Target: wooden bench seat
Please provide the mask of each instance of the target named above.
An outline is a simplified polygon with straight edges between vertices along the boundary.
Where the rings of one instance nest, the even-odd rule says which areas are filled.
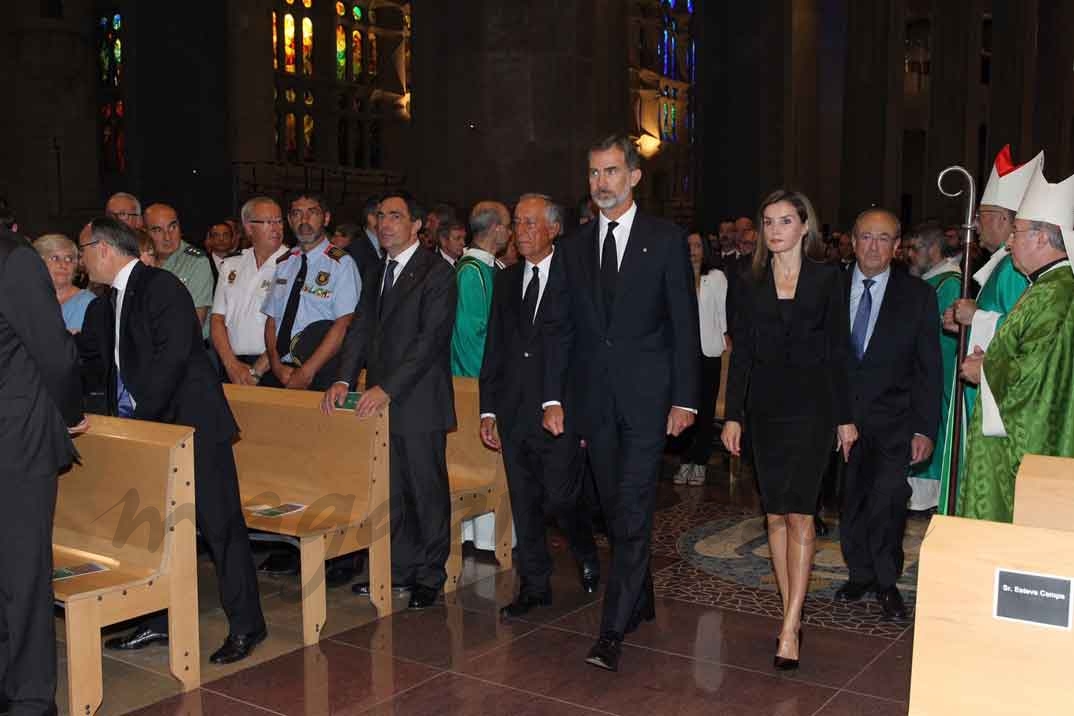
[[[225,393],[241,431],[235,450],[241,497],[252,538],[290,542],[299,548],[302,597],[303,641],[307,646],[317,643],[327,618],[324,561],[368,548],[372,602],[382,618],[392,612],[390,560],[388,410],[372,418],[359,420],[348,410],[327,417],[320,412],[321,393],[246,386],[225,385]],[[272,507],[288,503],[306,505],[304,510],[279,517],[254,516],[248,508],[260,505]]]
[[[169,655],[170,669],[186,692],[200,686],[193,453],[193,428],[98,416],[89,416],[90,430],[75,440],[82,460],[60,478],[53,532],[53,558],[56,569],[98,565],[106,570],[82,574],[53,582],[55,599],[65,610],[69,714],[87,716],[97,711],[103,698],[101,628],[167,609],[170,629]]]

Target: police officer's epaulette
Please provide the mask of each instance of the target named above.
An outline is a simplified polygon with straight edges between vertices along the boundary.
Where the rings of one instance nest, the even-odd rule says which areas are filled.
[[[325,252],[329,257],[338,262],[348,253],[345,250],[335,246],[331,246]]]
[[[183,253],[196,257],[202,257],[206,255],[204,251],[193,246],[187,246]]]

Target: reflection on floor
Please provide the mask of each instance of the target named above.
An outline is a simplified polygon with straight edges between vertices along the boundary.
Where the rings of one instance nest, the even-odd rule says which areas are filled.
[[[619,674],[604,673],[582,663],[600,625],[600,597],[581,594],[575,568],[563,541],[555,532],[550,538],[558,566],[553,578],[554,606],[531,613],[532,619],[503,622],[497,608],[511,599],[516,575],[498,572],[490,555],[468,551],[463,588],[441,605],[419,613],[402,609],[389,619],[376,621],[374,609],[346,587],[329,591],[329,619],[319,646],[301,648],[297,578],[262,578],[261,587],[271,636],[247,662],[229,667],[209,666],[207,656],[225,636],[226,624],[218,605],[211,568],[204,563],[200,572],[203,688],[182,696],[167,673],[166,649],[153,648],[127,655],[106,654],[103,714],[218,716],[364,714],[639,714],[661,716],[666,714],[885,715],[907,714],[912,625],[883,622],[874,603],[835,607],[830,598],[831,576],[816,579],[808,601],[802,669],[789,676],[771,668],[779,605],[769,578],[757,567],[759,510],[751,478],[729,476],[725,456],[716,456],[705,487],[676,487],[668,479],[661,483],[652,562],[659,599],[657,620],[628,638]],[[60,693],[61,713],[66,713],[65,694]]]

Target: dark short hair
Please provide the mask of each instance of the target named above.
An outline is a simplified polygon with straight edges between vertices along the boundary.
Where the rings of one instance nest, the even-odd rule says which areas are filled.
[[[930,248],[933,246],[939,246],[942,252],[946,247],[946,238],[944,232],[944,228],[938,221],[924,221],[914,226],[906,237],[910,240],[917,240],[921,242],[923,248]]]
[[[382,198],[380,195],[375,194],[366,198],[362,208],[362,214],[363,218],[367,217],[371,214],[375,215],[377,211]]]
[[[345,235],[350,241],[357,241],[361,237],[365,236],[365,228],[352,223],[344,223],[336,226],[333,233]]]
[[[397,198],[402,200],[406,203],[411,220],[419,220],[424,223],[426,214],[424,210],[413,195],[404,189],[399,189],[386,192],[381,196],[381,203],[386,200],[392,198]]]
[[[697,234],[701,239],[702,253],[702,260],[700,268],[701,275],[706,275],[711,271],[718,268],[718,262],[714,248],[703,232],[697,228],[694,227],[688,230],[685,238],[688,242],[689,236]]]
[[[641,168],[641,158],[634,143],[628,136],[620,134],[614,134],[606,137],[591,145],[588,150],[589,154],[600,151],[605,151],[616,148],[623,152],[625,159],[625,163],[630,170],[636,170]]]
[[[456,220],[452,219],[447,221],[442,221],[437,229],[436,237],[438,242],[447,240],[452,232],[461,229],[465,231],[466,227],[464,224]]]
[[[295,194],[291,197],[288,203],[289,208],[296,200],[305,199],[316,202],[324,213],[330,213],[330,208],[328,203],[324,196],[316,192],[308,191],[303,191]]]
[[[100,217],[92,220],[90,224],[91,234],[94,240],[108,244],[122,254],[137,259],[141,253],[141,244],[137,233],[124,223],[110,217]]]

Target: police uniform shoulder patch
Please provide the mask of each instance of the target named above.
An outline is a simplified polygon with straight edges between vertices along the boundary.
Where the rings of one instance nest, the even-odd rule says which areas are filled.
[[[206,254],[201,250],[193,246],[187,246],[184,252],[188,255],[196,257],[202,257]]]
[[[325,253],[331,258],[338,262],[348,253],[345,250],[335,246],[331,246]]]

